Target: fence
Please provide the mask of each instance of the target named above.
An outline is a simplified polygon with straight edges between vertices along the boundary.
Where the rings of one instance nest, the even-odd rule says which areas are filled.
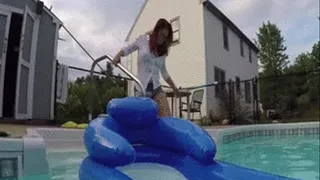
[[[275,119],[285,122],[308,121],[319,121],[319,71],[310,71],[308,72],[302,72],[288,73],[278,76],[263,76],[259,78],[260,96],[260,100],[265,110],[259,120],[262,122],[269,121]]]
[[[200,123],[203,125],[209,125],[225,123],[228,124],[243,124],[256,123],[259,116],[258,85],[258,79],[256,78],[244,80],[240,80],[238,77],[234,80],[230,79],[227,81],[222,81],[203,86],[192,88],[194,93],[201,89],[206,90],[207,96],[203,96],[202,101],[206,101],[206,107],[201,108],[202,111],[206,111],[206,115],[203,117],[198,116],[194,119],[200,119]]]
[[[68,66],[69,70],[68,85],[68,95],[66,103],[62,103],[56,102],[55,109],[55,115],[56,123],[61,124],[68,121],[72,121],[77,123],[81,123],[88,122],[89,106],[89,98],[90,93],[89,89],[92,88],[92,92],[93,98],[92,105],[93,109],[92,116],[95,117],[100,114],[104,114],[106,106],[109,101],[114,98],[119,98],[127,96],[127,84],[130,79],[128,78],[112,75],[112,70],[104,72],[94,72],[94,77],[92,82],[90,76],[90,70],[82,68],[72,66]]]
[[[204,117],[196,117],[197,119],[201,119],[201,124],[205,125],[220,124],[226,119],[225,123],[232,124],[270,123],[275,120],[279,122],[319,121],[319,71],[314,71],[310,72],[288,73],[276,76],[262,76],[249,79],[241,80],[237,78],[201,86],[188,88],[194,91],[205,88],[207,96],[204,96],[203,101],[207,101],[207,107],[202,107],[201,111],[208,111]]]
[[[197,101],[206,102],[207,107],[201,106],[198,109],[191,105],[191,113],[196,113],[193,119],[201,119],[200,123],[203,125],[222,124],[225,119],[230,124],[270,123],[274,120],[282,122],[313,121],[319,121],[319,71],[312,72],[292,73],[288,73],[276,76],[262,76],[243,80],[236,78],[196,87],[186,88],[194,92],[205,88],[206,92]],[[79,123],[88,121],[88,100],[90,84],[90,79],[89,77],[90,71],[82,68],[69,66],[69,71],[68,98],[65,104],[56,103],[55,111],[57,123],[62,123],[70,120]],[[93,83],[94,94],[93,99],[93,117],[105,112],[106,105],[111,99],[123,97],[127,96],[127,84],[131,79],[118,76],[115,76],[110,72],[95,72]],[[186,117],[186,113],[182,113],[182,117]],[[203,112],[200,117],[199,109]],[[222,75],[220,79],[225,79]],[[107,77],[105,73],[109,74]]]

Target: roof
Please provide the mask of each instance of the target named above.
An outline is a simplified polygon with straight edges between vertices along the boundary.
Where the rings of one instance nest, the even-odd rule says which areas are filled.
[[[53,18],[61,25],[59,26],[63,25],[63,21],[62,23],[61,19],[58,18],[51,10],[52,9],[50,9],[44,5],[45,10],[48,14],[52,16],[52,18]]]
[[[206,8],[211,12],[218,18],[226,25],[232,30],[243,40],[247,43],[249,47],[255,51],[257,54],[259,51],[259,50],[255,44],[237,27],[229,18],[225,15],[212,3],[208,0],[203,3]]]
[[[52,18],[56,20],[56,23],[57,21],[60,25],[60,26],[64,23],[51,11],[52,10],[48,8],[43,2],[44,1],[40,1],[43,3],[43,7],[44,11],[48,13]],[[37,2],[41,0],[32,0],[36,3],[39,3]]]
[[[145,0],[145,1],[139,11],[138,14],[135,19],[126,37],[125,41],[128,41],[133,30],[137,22],[146,6],[149,0]]]
[[[259,51],[259,49],[257,47],[244,33],[225,15],[212,3],[208,0],[205,0],[203,3],[204,7],[208,9],[211,12],[225,24],[232,30],[242,39],[247,43],[249,47],[255,51],[257,54]],[[137,22],[146,6],[149,1],[150,0],[145,0],[145,1],[137,15],[129,31],[125,40],[126,41],[128,41],[131,34]]]

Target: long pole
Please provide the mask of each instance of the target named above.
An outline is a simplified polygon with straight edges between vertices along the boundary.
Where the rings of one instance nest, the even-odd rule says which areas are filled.
[[[81,71],[87,72],[92,73],[90,72],[92,71],[87,69],[74,66],[68,66],[68,68]],[[125,77],[114,75],[110,75],[111,77],[121,79],[128,80],[132,80],[132,79]],[[105,75],[107,74],[102,72],[93,71],[94,74]]]
[[[66,31],[72,38],[80,47],[90,58],[94,63],[95,60],[90,54],[81,44],[73,35],[63,24],[62,26]],[[111,79],[115,84],[118,88],[119,86],[114,79]],[[99,70],[103,71],[103,69],[98,63],[97,66],[101,69]]]
[[[92,88],[93,76],[95,65],[97,65],[99,62],[105,60],[103,59],[108,59],[109,61],[113,63],[113,59],[108,55],[104,55],[95,60],[94,61],[91,67],[90,78],[91,79],[89,91],[89,100],[88,107],[89,111],[88,118],[90,122],[92,120],[93,102],[93,95]],[[119,63],[119,64],[115,65],[121,70],[130,77],[139,85],[143,96],[145,96],[146,92],[144,86],[140,80],[132,73]]]
[[[89,53],[80,43],[73,35],[63,24],[62,26],[72,38],[80,47],[90,58],[92,61],[96,61],[95,60]],[[100,69],[103,70],[103,68],[98,64],[97,64]]]

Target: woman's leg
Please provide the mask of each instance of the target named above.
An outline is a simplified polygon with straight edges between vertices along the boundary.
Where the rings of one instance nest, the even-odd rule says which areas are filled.
[[[161,117],[167,116],[171,116],[169,105],[168,101],[167,100],[166,94],[163,92],[159,92],[157,93],[153,96],[153,100],[158,104],[159,108],[159,114],[157,114]]]

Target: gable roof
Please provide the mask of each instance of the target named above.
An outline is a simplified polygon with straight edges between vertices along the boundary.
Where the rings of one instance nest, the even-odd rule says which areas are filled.
[[[36,3],[41,2],[43,5],[43,9],[47,14],[48,12],[49,16],[51,16],[56,22],[60,24],[60,26],[64,23],[51,11],[52,10],[48,8],[43,2],[44,1],[38,0],[32,0]]]
[[[208,9],[211,12],[218,18],[226,25],[238,35],[241,39],[247,43],[249,47],[255,51],[257,54],[259,51],[259,50],[256,46],[241,30],[225,15],[212,3],[208,0],[207,1],[203,3],[204,7]]]
[[[128,41],[131,34],[137,22],[146,6],[149,0],[145,0],[145,1],[140,9],[140,12],[139,10],[138,14],[135,19],[126,37],[125,41]]]
[[[212,3],[208,0],[204,0],[203,4],[205,8],[206,8],[211,12],[225,24],[232,30],[243,40],[247,43],[249,47],[255,51],[257,54],[259,51],[259,50],[256,46],[240,29],[225,15]],[[128,41],[131,34],[137,22],[145,8],[149,0],[145,0],[145,1],[137,15],[126,37],[125,41]]]

